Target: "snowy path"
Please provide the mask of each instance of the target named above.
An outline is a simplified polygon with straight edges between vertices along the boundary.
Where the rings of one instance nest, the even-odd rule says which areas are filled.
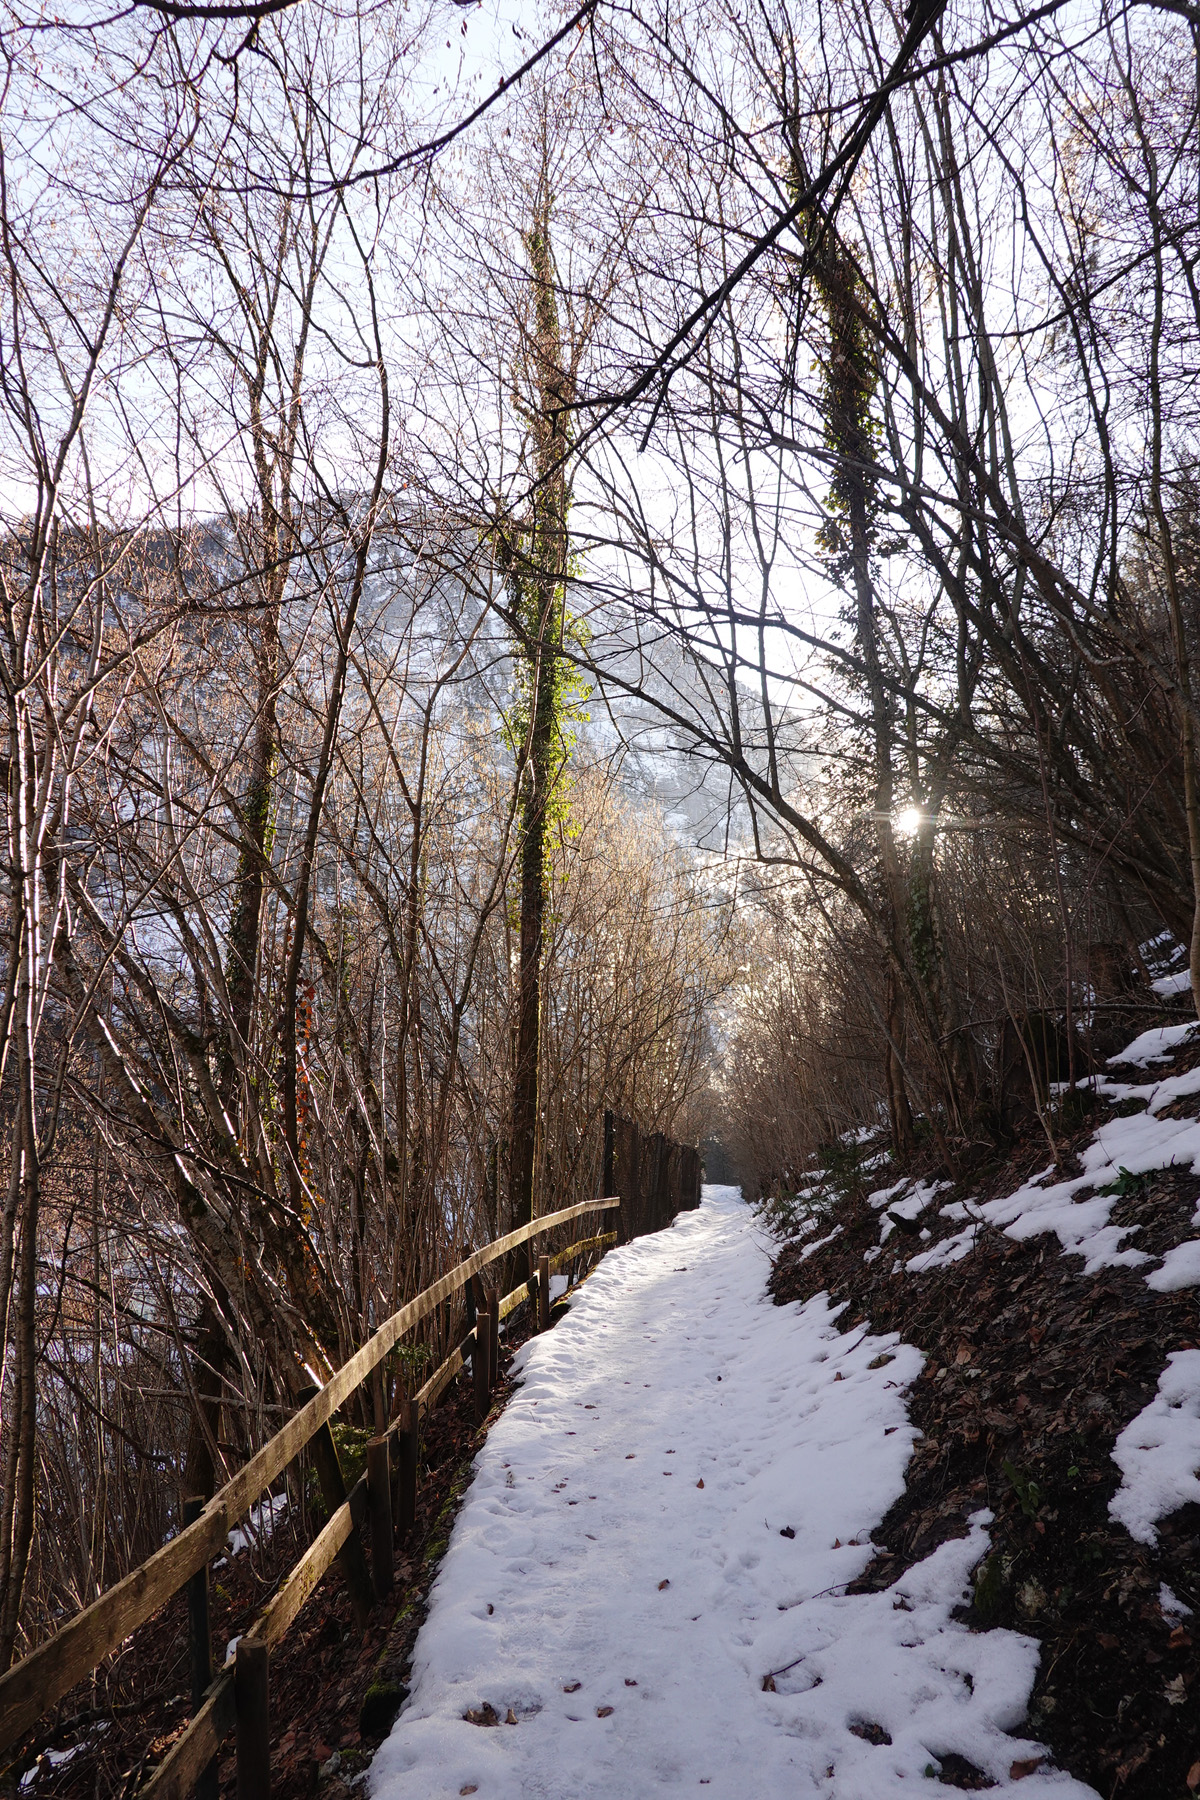
[[[950,1618],[986,1545],[986,1515],[881,1595],[846,1596],[839,1590],[871,1560],[868,1533],[900,1491],[913,1437],[903,1398],[922,1357],[894,1339],[838,1332],[826,1297],[776,1309],[765,1295],[769,1253],[736,1190],[708,1188],[700,1211],[607,1257],[560,1325],[522,1351],[524,1385],[490,1435],[452,1538],[414,1656],[414,1693],[372,1767],[369,1789],[382,1800],[425,1800],[475,1792],[484,1800],[627,1800],[676,1788],[722,1800],[877,1800],[905,1793],[954,1752],[1027,1800],[1092,1794],[1065,1774],[1021,1769],[1039,1757],[1038,1746],[1016,1737],[1037,1663],[1037,1645],[1011,1632],[972,1633]],[[463,1717],[486,1706],[516,1723],[485,1728]]]

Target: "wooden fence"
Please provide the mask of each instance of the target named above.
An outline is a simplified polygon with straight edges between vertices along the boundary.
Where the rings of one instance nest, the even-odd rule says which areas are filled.
[[[363,1623],[373,1598],[382,1598],[393,1585],[395,1526],[407,1532],[415,1514],[418,1434],[421,1418],[471,1358],[477,1417],[485,1417],[496,1380],[499,1321],[528,1298],[536,1300],[540,1329],[550,1324],[550,1275],[567,1268],[569,1280],[618,1239],[614,1231],[578,1240],[553,1256],[539,1256],[536,1275],[502,1298],[479,1279],[483,1270],[526,1243],[584,1216],[623,1208],[616,1198],[601,1198],[540,1217],[473,1254],[389,1318],[210,1501],[187,1501],[180,1534],[0,1678],[0,1756],[25,1736],[36,1721],[186,1586],[188,1593],[194,1708],[192,1720],[141,1789],[137,1800],[181,1800],[193,1793],[216,1800],[216,1754],[229,1732],[237,1731],[238,1792],[242,1800],[261,1800],[269,1791],[268,1663],[271,1646],[279,1642],[336,1557],[341,1563],[357,1617]],[[305,1448],[312,1459],[330,1518],[236,1647],[235,1660],[213,1677],[208,1609],[208,1566],[224,1550],[230,1530]],[[456,1292],[466,1289],[469,1329],[465,1338],[415,1396],[402,1402],[388,1431],[369,1442],[366,1473],[347,1494],[329,1422],[404,1336]],[[368,1521],[373,1554],[370,1574],[357,1527]]]
[[[606,1193],[619,1192],[622,1198],[618,1225],[619,1241],[624,1242],[667,1226],[680,1210],[693,1210],[700,1204],[701,1160],[697,1148],[671,1140],[661,1133],[645,1134],[633,1121],[608,1111],[605,1118],[602,1190]]]

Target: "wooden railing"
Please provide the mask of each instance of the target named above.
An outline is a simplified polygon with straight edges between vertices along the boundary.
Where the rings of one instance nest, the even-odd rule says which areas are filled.
[[[471,1357],[477,1417],[485,1417],[495,1383],[498,1323],[527,1298],[536,1299],[540,1327],[548,1325],[550,1274],[603,1251],[617,1240],[615,1231],[580,1240],[552,1257],[539,1257],[537,1275],[502,1298],[472,1280],[516,1248],[577,1218],[619,1208],[620,1200],[604,1197],[536,1219],[477,1251],[391,1316],[210,1501],[189,1504],[180,1534],[0,1678],[0,1755],[25,1736],[36,1721],[186,1586],[188,1590],[195,1709],[189,1724],[141,1789],[137,1800],[182,1800],[194,1791],[215,1796],[215,1757],[224,1738],[236,1727],[239,1795],[265,1795],[269,1778],[268,1658],[334,1560],[339,1557],[360,1623],[373,1600],[390,1590],[394,1572],[393,1485],[397,1486],[400,1530],[411,1527],[416,1501],[417,1439],[421,1418]],[[208,1563],[223,1551],[229,1531],[304,1449],[309,1448],[331,1517],[236,1647],[235,1659],[212,1679],[207,1602]],[[368,1444],[367,1473],[346,1493],[329,1422],[403,1337],[453,1294],[466,1288],[473,1323],[465,1338],[412,1398],[402,1403],[389,1429]],[[369,1519],[374,1571],[370,1577],[356,1527]]]

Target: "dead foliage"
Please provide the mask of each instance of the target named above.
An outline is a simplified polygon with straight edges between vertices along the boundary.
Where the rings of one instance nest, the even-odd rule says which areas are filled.
[[[1110,1455],[1117,1434],[1152,1398],[1169,1353],[1200,1344],[1194,1290],[1167,1296],[1150,1291],[1138,1270],[1107,1269],[1088,1277],[1051,1234],[1021,1244],[987,1228],[965,1260],[916,1275],[894,1271],[895,1259],[913,1254],[908,1241],[894,1236],[881,1256],[864,1263],[864,1252],[878,1242],[880,1218],[859,1193],[838,1202],[821,1234],[839,1222],[842,1233],[802,1262],[799,1245],[783,1249],[771,1280],[779,1304],[826,1290],[849,1305],[838,1323],[895,1332],[927,1353],[925,1369],[910,1393],[910,1413],[920,1432],[902,1495],[873,1535],[879,1553],[852,1591],[881,1590],[949,1537],[965,1535],[967,1516],[985,1505],[994,1511],[990,1554],[975,1572],[975,1594],[964,1620],[978,1630],[1007,1626],[1040,1640],[1042,1653],[1026,1729],[1047,1744],[1054,1761],[1111,1800],[1160,1800],[1188,1793],[1200,1754],[1200,1664],[1194,1639],[1200,1635],[1200,1508],[1188,1506],[1162,1522],[1157,1547],[1140,1546],[1107,1513],[1121,1477]],[[1189,1171],[1165,1170],[1133,1184],[1114,1209],[1114,1222],[1140,1226],[1136,1246],[1159,1253],[1191,1236],[1200,1183]],[[979,1182],[940,1194],[938,1202],[1012,1191],[1046,1156],[1028,1141]],[[1198,1616],[1182,1622],[1159,1604],[1163,1583]],[[937,1237],[956,1229],[933,1206],[920,1220]],[[959,1788],[986,1785],[968,1770],[940,1777]],[[1076,1136],[1077,1151],[1105,1115],[1101,1108]]]

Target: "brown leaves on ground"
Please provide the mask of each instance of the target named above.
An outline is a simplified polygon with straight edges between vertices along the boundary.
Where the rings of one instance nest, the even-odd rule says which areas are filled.
[[[839,1322],[843,1330],[895,1331],[927,1353],[926,1367],[909,1392],[910,1416],[921,1435],[908,1467],[906,1492],[873,1535],[879,1554],[851,1591],[880,1591],[948,1538],[965,1535],[968,1515],[986,1505],[995,1512],[990,1554],[975,1572],[975,1598],[962,1616],[977,1630],[1003,1625],[1039,1639],[1043,1650],[1024,1734],[1047,1743],[1055,1762],[1112,1800],[1153,1800],[1200,1790],[1193,1709],[1200,1696],[1200,1665],[1191,1628],[1160,1604],[1162,1583],[1200,1615],[1200,1506],[1188,1506],[1162,1522],[1154,1550],[1135,1543],[1106,1510],[1121,1478],[1110,1454],[1118,1431],[1150,1401],[1169,1353],[1200,1344],[1195,1292],[1156,1294],[1138,1270],[1104,1269],[1093,1276],[1050,1235],[1020,1243],[986,1228],[970,1256],[936,1270],[892,1276],[892,1257],[862,1260],[878,1241],[879,1215],[858,1196],[839,1204],[824,1229],[841,1224],[840,1236],[802,1262],[799,1246],[781,1252],[771,1281],[775,1299],[783,1304],[823,1290],[850,1303]],[[1191,1222],[1200,1186],[1188,1168],[1163,1170],[1114,1206],[1113,1223],[1140,1226],[1132,1244],[1158,1254],[1197,1234]],[[939,1204],[1009,1192],[1045,1162],[1045,1146],[1029,1142],[999,1164],[939,1196]],[[962,1228],[930,1208],[922,1221],[939,1237]],[[1066,1155],[1086,1145],[1105,1115],[1097,1111]],[[979,1785],[964,1772],[942,1772],[943,1784]]]

